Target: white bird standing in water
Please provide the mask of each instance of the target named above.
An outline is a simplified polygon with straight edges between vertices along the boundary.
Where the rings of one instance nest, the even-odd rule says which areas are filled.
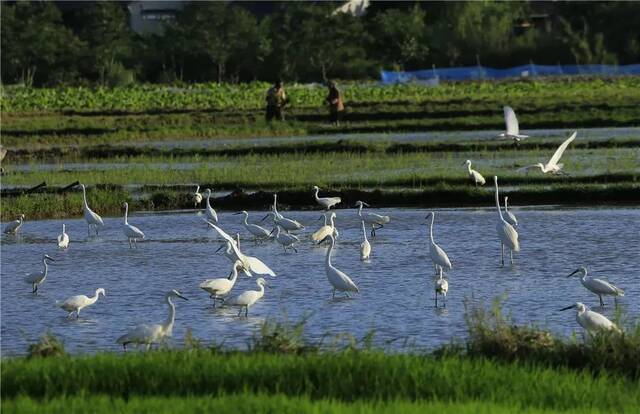
[[[371,236],[375,238],[376,230],[376,225],[379,226],[378,229],[384,228],[384,224],[390,223],[390,216],[384,216],[374,213],[367,212],[363,213],[362,210],[364,206],[370,207],[367,203],[361,201],[357,201],[354,207],[358,207],[358,214],[361,219],[366,223],[371,225]]]
[[[514,227],[518,225],[517,219],[515,215],[510,211],[508,209],[508,197],[506,196],[504,197],[504,201],[505,207],[504,205],[505,213],[505,220]]]
[[[367,238],[365,224],[366,223],[362,220],[361,222],[363,235],[363,239],[364,239],[360,246],[360,257],[362,261],[369,259],[369,258],[371,251],[371,246]]]
[[[271,233],[272,235],[275,231],[275,237],[278,243],[282,245],[285,252],[286,253],[288,247],[292,248],[296,253],[298,252],[294,244],[300,242],[300,239],[296,236],[292,234],[281,232],[281,227],[278,225]]]
[[[8,234],[17,234],[22,225],[25,218],[25,214],[21,214],[18,218],[18,219],[7,224],[3,230],[3,233]]]
[[[243,225],[248,232],[253,235],[256,240],[264,240],[270,238],[270,231],[256,224],[248,223],[248,219],[249,215],[247,211],[242,211],[238,213],[233,213],[236,215],[240,215],[240,214],[244,215],[243,221]]]
[[[506,132],[499,134],[498,137],[507,139],[511,139],[517,144],[521,140],[529,137],[530,136],[520,134],[518,121],[515,113],[513,109],[508,106],[504,106],[503,108],[506,127]]]
[[[322,206],[325,210],[329,210],[332,207],[340,203],[342,198],[338,197],[324,197],[322,198],[318,197],[319,190],[319,186],[313,186],[313,190],[315,190],[315,194],[314,197],[317,203]]]
[[[206,188],[205,192],[206,202],[205,213],[208,220],[215,223],[218,223],[218,217],[216,212],[212,207],[210,203],[210,200],[212,192],[211,189]]]
[[[251,290],[245,291],[238,296],[230,300],[228,304],[239,306],[240,310],[237,316],[240,316],[244,307],[245,313],[245,317],[248,317],[249,308],[253,305],[264,296],[265,288],[267,284],[265,279],[261,277],[256,280],[256,284],[258,285],[259,289],[258,291]]]
[[[98,234],[98,226],[104,226],[104,222],[100,216],[89,208],[87,201],[86,193],[86,189],[84,184],[80,184],[83,191],[83,212],[84,218],[88,225],[88,234],[90,237],[90,231],[92,226],[97,236]]]
[[[283,228],[288,232],[304,230],[305,226],[295,220],[290,219],[283,216],[275,211],[271,211],[260,221],[263,221],[270,216],[272,216],[275,225]]]
[[[236,282],[239,270],[243,268],[242,262],[238,259],[234,264],[232,268],[231,276],[224,278],[208,279],[202,282],[199,287],[209,293],[211,298],[213,299],[213,306],[215,309],[217,300],[225,301],[224,296],[228,295],[234,286]]]
[[[61,249],[67,249],[69,244],[69,237],[67,233],[66,232],[66,226],[64,223],[62,226],[62,233],[57,237],[58,247]]]
[[[471,162],[470,160],[466,160],[462,165],[466,165],[468,170],[468,174],[470,178],[474,183],[476,187],[477,187],[479,183],[481,185],[485,185],[486,181],[484,177],[477,171],[472,169],[471,166]]]
[[[560,145],[551,158],[546,164],[540,163],[535,164],[523,167],[518,169],[517,172],[522,172],[532,168],[539,168],[544,173],[549,173],[558,175],[561,174],[567,174],[562,170],[563,164],[558,162],[569,144],[576,138],[577,132],[578,131],[574,131],[569,138],[568,138]]]
[[[147,350],[150,348],[151,344],[158,343],[167,337],[171,337],[175,318],[175,307],[172,298],[179,298],[189,300],[175,289],[168,292],[165,296],[165,301],[169,308],[169,315],[165,322],[161,324],[142,324],[137,326],[124,335],[118,338],[116,342],[122,345],[125,350],[128,344],[132,343],[137,345],[144,344]]]
[[[144,239],[145,237],[144,233],[138,228],[128,223],[128,203],[124,201],[123,205],[125,209],[124,221],[122,229],[124,234],[127,238],[131,249],[132,247],[132,240],[137,248],[137,239]]]
[[[275,278],[276,274],[267,265],[257,258],[243,254],[240,250],[239,245],[236,241],[219,227],[212,223],[205,220],[208,225],[216,230],[219,235],[225,239],[228,243],[227,247],[230,247],[238,260],[242,261],[244,269],[249,276],[251,274],[247,272],[252,272],[258,274],[267,274]]]
[[[441,269],[438,276],[435,282],[435,307],[438,308],[438,294],[443,295],[444,307],[446,307],[446,297],[448,290],[448,281],[443,278],[443,273]]]
[[[442,272],[444,268],[451,269],[452,265],[447,255],[443,249],[435,243],[433,235],[433,228],[435,212],[431,212],[426,216],[426,220],[427,219],[431,218],[430,225],[430,257],[435,267],[435,273]]]
[[[192,200],[194,203],[194,207],[197,207],[202,201],[203,197],[201,193],[199,192],[200,188],[200,187],[198,184],[197,187],[195,191],[192,195]]]
[[[24,281],[32,285],[32,293],[37,293],[39,285],[43,283],[46,279],[48,271],[48,261],[55,261],[54,259],[46,254],[43,254],[43,263],[44,267],[42,271],[29,274],[25,276]]]
[[[501,243],[501,262],[504,267],[504,245],[509,249],[511,264],[513,264],[513,251],[518,252],[520,249],[518,238],[518,234],[514,227],[505,220],[502,214],[501,207],[499,203],[499,197],[498,180],[497,176],[494,176],[496,206],[499,214],[499,220],[496,225],[497,233]]]
[[[332,234],[325,236],[330,240],[330,245],[327,251],[325,262],[325,268],[327,277],[330,283],[333,287],[333,291],[332,298],[335,298],[335,294],[336,290],[347,293],[346,294],[349,298],[349,292],[353,292],[358,293],[359,291],[357,287],[347,274],[334,267],[331,262],[331,254],[335,245],[335,240]]]
[[[76,314],[76,319],[79,319],[79,314],[82,309],[91,305],[95,303],[98,299],[100,294],[106,297],[105,289],[101,288],[97,288],[94,296],[90,298],[85,295],[79,295],[73,296],[61,302],[57,302],[57,305],[64,310],[68,312],[68,318],[70,318],[74,311]]]
[[[336,239],[338,233],[335,226],[335,222],[336,214],[332,211],[329,216],[329,223],[328,225],[326,215],[321,216],[320,218],[324,218],[324,224],[322,227],[312,234],[311,238],[315,243],[325,240],[327,235],[332,234]]]
[[[574,308],[577,309],[576,319],[580,326],[589,332],[593,334],[599,331],[612,331],[621,332],[617,326],[606,317],[596,312],[589,310],[587,306],[580,302],[575,302],[577,303],[559,310],[562,311]]]
[[[590,277],[587,276],[587,271],[586,267],[582,266],[567,276],[567,278],[579,273],[580,281],[585,288],[599,296],[600,306],[604,307],[605,305],[602,296],[604,295],[608,295],[616,297],[619,296],[624,296],[624,291],[607,281]]]

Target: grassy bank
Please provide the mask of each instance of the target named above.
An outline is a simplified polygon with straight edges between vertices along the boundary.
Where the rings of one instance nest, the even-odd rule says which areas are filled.
[[[325,88],[302,85],[287,88],[293,103],[288,111],[287,122],[269,124],[263,121],[264,95],[268,85],[260,83],[248,85],[198,85],[185,89],[150,86],[116,89],[61,88],[57,89],[5,89],[2,104],[4,145],[12,147],[27,147],[34,144],[79,145],[166,139],[308,135],[317,134],[499,129],[504,127],[502,108],[506,101],[517,110],[523,128],[578,128],[602,126],[631,126],[640,124],[640,81],[636,78],[611,79],[449,83],[433,88],[417,85],[397,85],[381,87],[375,84],[346,84],[343,88],[348,110],[341,127],[334,128],[327,125],[327,115],[322,103],[326,92]]]

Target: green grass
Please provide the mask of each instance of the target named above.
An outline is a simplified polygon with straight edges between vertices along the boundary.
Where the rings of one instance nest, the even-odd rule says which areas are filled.
[[[605,375],[595,377],[587,373],[515,363],[508,364],[481,359],[465,359],[454,357],[437,358],[417,355],[389,355],[372,351],[344,352],[332,354],[313,354],[300,356],[271,354],[216,353],[197,351],[165,351],[142,354],[130,353],[126,355],[102,354],[88,357],[60,358],[12,359],[3,361],[2,378],[2,401],[22,396],[50,399],[66,396],[103,395],[124,398],[149,396],[182,397],[226,395],[231,393],[276,394],[343,401],[444,401],[454,403],[472,403],[478,401],[508,406],[563,410],[581,408],[617,411],[631,410],[640,404],[640,388],[637,381]]]
[[[168,414],[194,412],[203,413],[255,414],[268,413],[296,414],[305,413],[311,414],[332,413],[340,414],[357,413],[394,413],[419,414],[425,413],[452,414],[511,414],[515,412],[530,414],[563,413],[568,414],[585,414],[606,413],[610,411],[589,407],[574,408],[565,411],[549,408],[518,407],[500,403],[477,401],[466,402],[426,401],[357,401],[349,403],[326,399],[313,400],[307,397],[292,397],[284,395],[240,394],[234,395],[195,397],[134,397],[126,399],[118,397],[114,398],[104,395],[97,395],[62,397],[44,401],[24,397],[3,401],[3,410],[7,413],[39,413],[64,414],[86,412],[98,414],[122,413],[127,412],[143,414]]]

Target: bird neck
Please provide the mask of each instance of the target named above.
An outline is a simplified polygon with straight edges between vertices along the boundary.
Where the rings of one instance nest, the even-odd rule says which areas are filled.
[[[166,301],[169,307],[169,314],[167,319],[163,327],[165,334],[171,334],[175,318],[175,306],[172,300],[171,301],[171,297],[166,297]]]
[[[361,204],[359,205],[358,214],[361,218],[362,217],[362,213],[363,205]]]
[[[206,206],[207,208],[211,208],[210,201],[211,193],[209,192],[207,193],[206,202]]]
[[[94,303],[98,300],[99,296],[99,290],[96,290],[96,291],[93,297],[89,298],[90,302],[89,304],[93,304]]]
[[[199,193],[200,186],[198,185],[195,193]]]
[[[504,209],[505,207],[505,212],[508,212],[508,202],[506,197],[504,203],[505,201]]]
[[[335,228],[334,218],[333,213],[330,217],[330,224],[332,228]]]
[[[430,240],[432,244],[436,244],[434,242],[433,232],[434,216],[432,213],[431,217],[430,228]]]
[[[125,208],[124,223],[127,224],[128,224],[128,203],[127,205],[126,203]]]
[[[245,226],[248,226],[248,213],[244,213],[244,220],[243,222]]]
[[[365,242],[366,241],[367,241],[366,229],[365,226],[364,222],[361,222],[362,226],[362,230]]]
[[[495,197],[496,205],[499,215],[500,219],[504,221],[500,205],[499,200],[499,191],[497,182],[495,182]]]
[[[46,276],[48,269],[48,264],[46,260],[46,258],[43,259],[44,271],[44,275]]]
[[[66,226],[67,225],[63,224],[62,231],[63,235],[66,231]]]
[[[472,172],[471,163],[467,163],[468,172],[471,174]]]
[[[83,199],[84,207],[87,208],[88,208],[88,205],[86,195],[86,189],[83,185],[82,189],[83,191]]]
[[[231,281],[232,285],[235,284],[238,274],[238,270],[236,266],[237,265],[234,265],[232,270],[232,274],[230,279],[229,280]]]
[[[319,188],[316,188],[315,191],[315,199],[317,200],[319,199],[318,195],[319,191]]]
[[[329,266],[331,266],[331,256],[335,241],[332,236],[330,239],[330,245],[326,255],[326,264]]]
[[[259,297],[262,297],[264,294],[265,289],[264,284],[260,283],[258,283],[259,289]]]

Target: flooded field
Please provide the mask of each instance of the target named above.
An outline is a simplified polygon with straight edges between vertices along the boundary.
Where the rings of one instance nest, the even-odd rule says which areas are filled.
[[[318,212],[282,212],[306,225],[298,251],[285,253],[275,241],[254,245],[241,224],[241,216],[220,213],[220,225],[229,233],[241,233],[243,252],[263,259],[279,276],[266,279],[270,287],[262,300],[252,307],[248,318],[237,316],[237,309],[228,307],[213,309],[208,295],[197,286],[205,279],[228,276],[232,264],[216,250],[221,244],[215,232],[207,227],[195,212],[133,215],[129,221],[144,230],[148,239],[131,250],[121,231],[122,218],[107,218],[99,236],[88,237],[84,220],[25,222],[19,236],[2,235],[1,256],[1,330],[3,355],[24,354],[29,345],[48,329],[63,340],[69,352],[84,353],[120,349],[114,340],[138,323],[160,323],[168,316],[163,296],[170,289],[179,289],[190,301],[178,301],[173,343],[181,343],[188,328],[198,339],[243,349],[265,320],[288,318],[292,322],[308,316],[305,334],[314,341],[328,334],[347,333],[359,338],[373,330],[376,344],[398,348],[409,345],[426,348],[465,338],[464,298],[488,305],[494,297],[505,294],[504,307],[519,325],[531,322],[566,336],[580,331],[573,312],[557,310],[579,300],[610,317],[614,316],[613,298],[606,298],[607,308],[598,308],[598,297],[586,290],[577,278],[564,277],[583,264],[594,277],[608,278],[627,293],[617,303],[633,320],[640,312],[638,273],[640,213],[637,209],[562,209],[554,207],[514,207],[522,249],[513,266],[499,267],[499,243],[495,233],[496,209],[437,209],[434,230],[436,242],[448,253],[454,268],[447,274],[450,287],[446,309],[434,307],[433,268],[428,255],[428,228],[425,223],[426,210],[385,209],[392,221],[373,238],[371,261],[359,261],[360,225],[355,210],[337,210],[340,235],[332,264],[349,274],[361,291],[351,298],[331,298],[331,289],[324,270],[326,247],[313,244],[309,235],[321,225]],[[76,294],[92,295],[96,288],[105,287],[107,296],[82,312],[79,320],[71,319],[54,303]],[[54,257],[47,279],[35,296],[23,278],[24,274],[41,270],[44,252]],[[55,241],[64,221],[72,241],[67,251],[58,251]],[[256,288],[255,279],[240,276],[233,293]],[[265,212],[250,212],[250,221],[260,220]]]

